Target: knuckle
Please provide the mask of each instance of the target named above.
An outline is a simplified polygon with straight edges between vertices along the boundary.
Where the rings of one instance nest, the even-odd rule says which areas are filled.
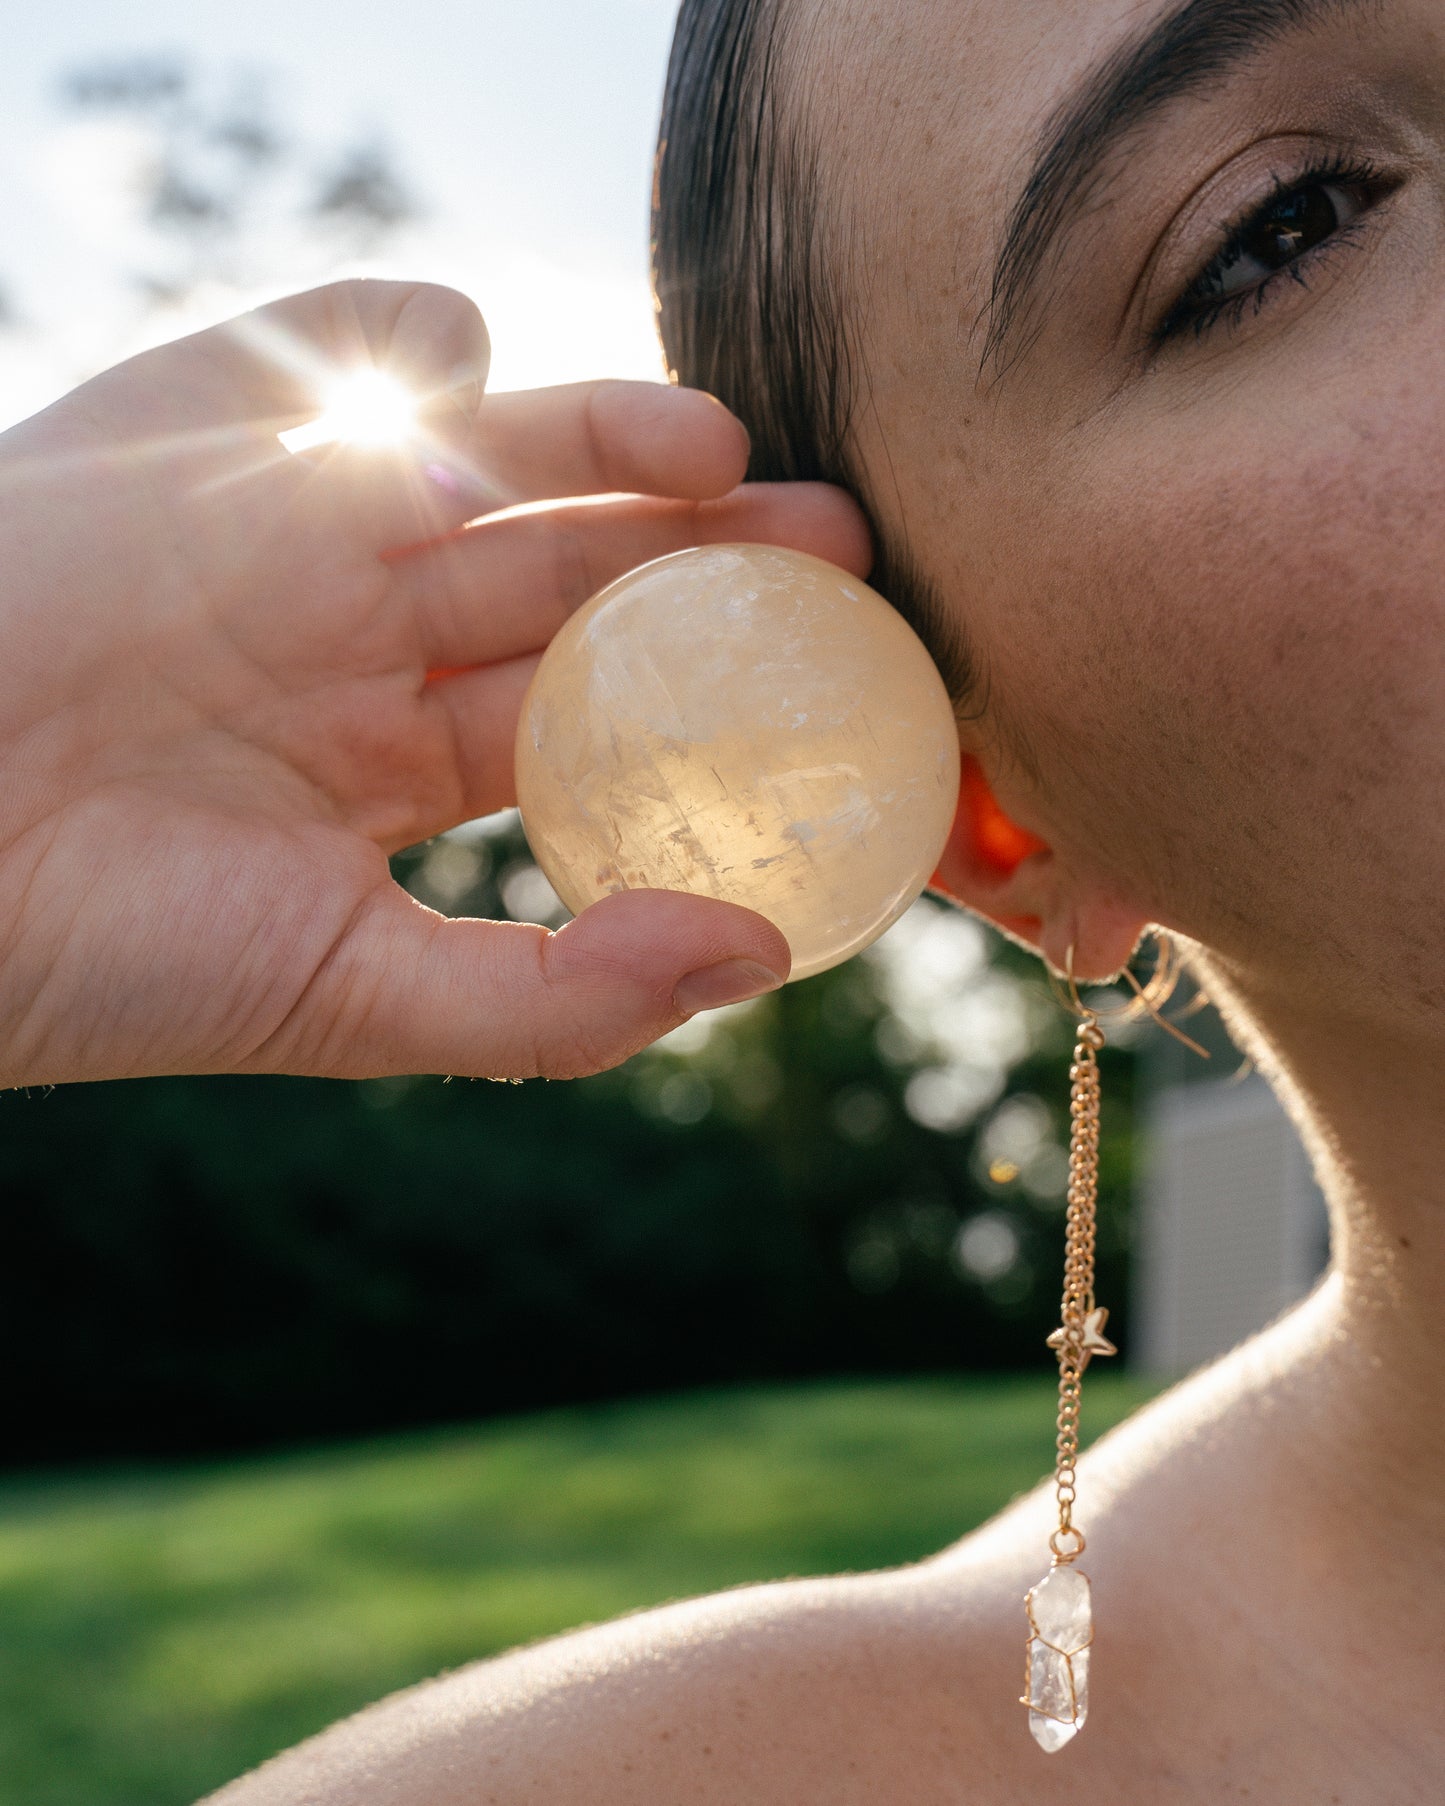
[[[533,1049],[538,1076],[554,1080],[567,1080],[590,1076],[609,1070],[623,1061],[631,1050],[621,1050],[592,1031],[575,1023],[566,1025],[556,1040],[544,1040]]]
[[[610,398],[619,386],[614,380],[606,379],[591,386],[587,393],[583,414],[583,428],[588,461],[604,481],[613,481],[616,463],[612,441],[614,426],[609,417],[615,410]]]
[[[558,1009],[564,984],[576,984],[579,974],[573,971],[565,979],[558,970],[559,936],[550,933],[537,943],[538,970],[544,994],[550,992],[532,1041],[532,1056],[539,1076],[559,1080],[590,1076],[619,1065],[651,1037],[631,1038],[619,1030],[619,1011],[601,999],[593,999],[594,1009],[582,1015],[575,1009]]]
[[[549,551],[553,569],[552,583],[564,609],[569,615],[590,598],[596,587],[590,562],[580,537],[568,528],[559,527],[551,530]]]
[[[460,291],[437,284],[397,285],[398,306],[393,302],[394,316],[389,335],[390,349],[403,351],[429,362],[466,355],[474,360],[479,349],[488,342],[485,327],[476,305]]]

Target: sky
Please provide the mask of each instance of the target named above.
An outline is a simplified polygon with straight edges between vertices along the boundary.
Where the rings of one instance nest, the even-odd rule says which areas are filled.
[[[425,220],[388,248],[376,270],[449,282],[471,294],[486,314],[494,343],[493,387],[514,388],[597,375],[660,375],[647,281],[647,215],[653,142],[676,0],[433,0],[424,8],[381,0],[253,0],[242,6],[195,0],[21,0],[7,9],[0,88],[0,285],[22,324],[0,338],[0,426],[14,421],[145,339],[185,329],[190,319],[140,323],[122,277],[135,247],[128,178],[134,155],[120,128],[75,119],[58,102],[64,72],[100,58],[175,54],[214,81],[251,69],[266,79],[279,118],[320,145],[379,137],[426,210]],[[206,316],[233,311],[253,295],[206,296]],[[295,286],[308,286],[315,272],[298,266]]]

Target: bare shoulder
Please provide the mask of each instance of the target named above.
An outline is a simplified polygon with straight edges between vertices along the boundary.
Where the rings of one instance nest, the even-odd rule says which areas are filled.
[[[1024,1595],[1048,1565],[1052,1488],[1042,1488],[939,1557],[914,1568],[752,1587],[654,1610],[484,1662],[382,1702],[214,1795],[210,1806],[620,1806],[870,1806],[897,1801],[912,1806],[1062,1806],[1086,1786],[1162,1802],[1215,1798],[1178,1783],[1178,1705],[1199,1691],[1161,1655],[1159,1624],[1183,1625],[1177,1598],[1140,1596],[1139,1578],[1174,1571],[1169,1552],[1198,1483],[1199,1428],[1217,1409],[1181,1391],[1105,1439],[1079,1463],[1091,1504],[1088,1563],[1107,1627],[1095,1650],[1096,1715],[1065,1760],[1033,1746],[1019,1700],[1024,1679]],[[1217,1626],[1178,1636],[1179,1652],[1208,1648]],[[1169,1478],[1170,1496],[1156,1500],[1160,1475]]]
[[[1065,1756],[1043,1754],[1029,1736],[1023,1707],[1026,1590],[1043,1577],[1054,1514],[1052,1488],[1043,1487],[931,1562],[888,1572],[751,1587],[636,1615],[479,1664],[382,1702],[213,1796],[214,1806],[689,1806],[1060,1806],[1089,1791],[1189,1805],[1231,1796],[1237,1777],[1217,1751],[1195,1751],[1197,1777],[1181,1756],[1196,1738],[1203,1654],[1218,1656],[1204,1687],[1247,1752],[1277,1733],[1280,1703],[1256,1685],[1240,1693],[1238,1649],[1221,1642],[1216,1599],[1251,1596],[1229,1579],[1237,1538],[1226,1524],[1216,1587],[1194,1584],[1209,1565],[1197,1499],[1222,1476],[1222,1449],[1204,1433],[1219,1415],[1213,1390],[1192,1388],[1160,1401],[1088,1453],[1079,1471],[1090,1506],[1088,1563],[1102,1624],[1092,1660],[1090,1725]],[[1188,1593],[1172,1591],[1179,1524],[1192,1525]],[[1272,1798],[1330,1797],[1286,1789]]]
[[[1020,1704],[1027,1633],[1023,1595],[1043,1575],[1054,1508],[1050,1488],[1042,1488],[931,1562],[881,1573],[757,1586],[647,1612],[478,1664],[380,1703],[214,1795],[209,1806],[640,1806],[975,1806],[1060,1806],[1089,1790],[1170,1803],[1230,1797],[1215,1754],[1201,1760],[1203,1792],[1180,1769],[1200,1688],[1198,1661],[1220,1642],[1216,1620],[1192,1623],[1204,1593],[1218,1598],[1238,1551],[1220,1560],[1220,1587],[1170,1593],[1179,1524],[1193,1525],[1191,1575],[1206,1564],[1197,1498],[1220,1483],[1222,1452],[1208,1427],[1219,1417],[1216,1382],[1162,1399],[1083,1458],[1080,1475],[1090,1504],[1088,1565],[1101,1611],[1089,1728],[1063,1759],[1035,1748]],[[1277,1724],[1276,1704],[1256,1687],[1225,1714],[1236,1729],[1253,1710],[1265,1738]],[[1229,1687],[1229,1651],[1209,1688],[1222,1700]]]
[[[961,1806],[960,1781],[1008,1728],[1017,1733],[1021,1642],[1014,1612],[1003,1637],[992,1588],[958,1565],[753,1587],[641,1614],[483,1663],[384,1701],[213,1796],[212,1806],[612,1806],[686,1801],[721,1806],[842,1806],[905,1798],[913,1806]]]

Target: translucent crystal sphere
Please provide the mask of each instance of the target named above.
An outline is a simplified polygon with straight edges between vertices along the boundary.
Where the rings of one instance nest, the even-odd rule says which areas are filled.
[[[737,544],[694,549],[655,561],[611,584],[569,620],[543,656],[523,708],[516,748],[518,801],[533,855],[574,914],[606,894],[639,887],[694,892],[744,905],[771,919],[790,943],[795,979],[830,968],[867,946],[906,910],[929,881],[949,834],[959,790],[959,750],[952,708],[933,660],[901,617],[868,585],[819,559],[769,547]]]

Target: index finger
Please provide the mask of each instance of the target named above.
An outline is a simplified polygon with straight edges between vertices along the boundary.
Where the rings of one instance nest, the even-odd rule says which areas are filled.
[[[658,383],[604,380],[536,390],[492,394],[484,398],[466,449],[475,477],[496,498],[495,506],[609,493],[632,493],[701,501],[723,496],[744,481],[750,449],[746,429],[720,402],[702,392]]]

